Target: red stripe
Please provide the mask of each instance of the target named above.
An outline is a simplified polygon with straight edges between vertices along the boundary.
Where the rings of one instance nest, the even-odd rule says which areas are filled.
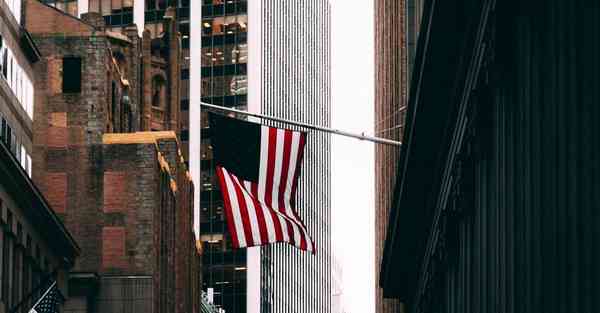
[[[282,168],[280,180],[278,199],[279,206],[279,210],[285,209],[285,191],[287,182],[287,178],[290,164],[291,149],[292,139],[292,131],[286,129],[284,132],[283,157]]]
[[[266,182],[265,189],[265,197],[264,202],[270,207],[272,207],[272,197],[273,187],[274,173],[276,157],[276,128],[269,127],[268,151],[267,168]]]
[[[306,228],[306,227],[302,219],[301,220],[296,211],[296,205],[295,201],[298,183],[301,167],[304,154],[304,150],[306,142],[306,134],[301,132],[299,140],[299,144],[297,153],[296,168],[294,172],[294,176],[290,198],[290,202],[292,211],[297,220]]]
[[[288,214],[285,201],[285,191],[287,182],[291,156],[291,148],[293,136],[293,131],[289,130],[284,130],[283,155],[282,167],[280,180],[279,191],[278,197],[279,211],[285,214],[293,220],[293,218]],[[300,229],[300,248],[306,251],[306,241]],[[293,233],[289,236],[293,236],[294,230],[292,226],[291,230]],[[298,223],[294,222],[299,229]]]
[[[237,197],[240,210],[240,214],[242,218],[242,224],[244,229],[244,233],[246,238],[247,247],[254,246],[255,244],[253,239],[253,235],[247,205],[243,193],[242,188],[238,179],[234,174],[229,174],[230,178],[232,181]]]
[[[252,200],[256,214],[259,227],[261,240],[261,244],[265,244],[269,242],[268,237],[268,232],[266,224],[265,215],[265,211],[260,204],[258,200],[257,184],[250,182],[250,190],[247,190]]]
[[[235,222],[232,213],[232,208],[228,190],[227,191],[227,186],[224,179],[224,174],[221,167],[217,165],[216,169],[217,175],[219,179],[219,183],[224,203],[228,229],[232,240],[232,246],[235,248],[239,248],[239,241],[235,227]]]
[[[267,151],[268,158],[267,159],[267,171],[265,189],[265,197],[264,202],[267,206],[267,210],[269,211],[273,218],[274,226],[276,233],[276,241],[283,241],[283,228],[280,222],[278,217],[275,212],[273,212],[271,204],[272,196],[273,183],[276,152],[276,129],[269,127],[269,135]]]
[[[269,130],[269,153],[267,179],[267,186],[266,190],[269,190],[267,197],[266,202],[269,208],[273,209],[273,203],[272,198],[274,192],[278,193],[279,191],[278,186],[274,186],[274,170],[276,165],[276,161],[277,156],[276,152],[277,142],[277,129],[270,127]],[[286,225],[289,241],[290,242],[295,245],[294,232],[293,226],[287,218],[283,218]],[[287,217],[287,215],[283,209],[279,208],[280,213]],[[276,194],[276,200],[280,197]]]

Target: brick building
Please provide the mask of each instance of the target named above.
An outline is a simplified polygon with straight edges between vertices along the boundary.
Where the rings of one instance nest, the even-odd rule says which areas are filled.
[[[57,281],[60,293],[67,294],[66,274],[75,262],[80,250],[76,243],[31,179],[32,131],[34,100],[34,64],[40,59],[40,54],[27,32],[21,25],[21,6],[19,1],[0,1],[0,192],[0,312],[28,312],[33,304],[55,279]]]
[[[384,0],[375,0],[375,112],[374,127],[376,135],[386,138],[401,141],[404,119],[404,109],[406,104],[407,76],[406,36],[404,25],[406,21],[406,1]],[[400,149],[396,146],[376,145],[375,150],[375,246],[375,276],[377,281],[379,276],[383,247],[385,239],[390,205],[395,181],[393,176],[388,173],[395,173]],[[375,288],[376,313],[393,313],[400,312],[401,307],[399,301],[394,299],[384,299],[381,288]]]
[[[386,138],[401,141],[403,136],[411,73],[414,66],[415,51],[423,7],[423,0],[375,0],[375,117],[374,126],[376,135]],[[375,207],[376,211],[375,218],[375,276],[377,282],[379,277],[395,182],[395,177],[389,173],[396,173],[399,159],[399,148],[385,145],[375,145],[375,190],[376,198]],[[382,287],[375,287],[376,313],[391,313],[402,312],[403,306],[397,299],[388,299],[384,298]]]
[[[105,27],[105,19],[98,13],[83,14],[80,19],[35,0],[26,0],[23,15],[25,24],[39,48],[42,58],[35,66],[37,96],[35,102],[33,175],[56,212],[81,245],[81,256],[69,278],[69,300],[65,305],[65,312],[198,312],[199,276],[198,254],[192,229],[193,213],[193,184],[187,171],[178,136],[180,127],[180,78],[181,40],[173,10],[167,10],[163,23],[163,32],[153,39],[147,29],[140,38],[135,24],[113,31]]]

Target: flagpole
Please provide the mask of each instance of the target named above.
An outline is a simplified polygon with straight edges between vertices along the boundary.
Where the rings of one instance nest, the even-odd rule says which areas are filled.
[[[224,107],[202,102],[199,103],[203,107],[250,116],[264,119],[289,124],[309,129],[316,130],[357,139],[365,141],[370,141],[376,143],[396,146],[400,146],[401,142],[379,137],[369,136],[362,134],[356,134],[341,130],[304,123],[281,118],[255,113]]]

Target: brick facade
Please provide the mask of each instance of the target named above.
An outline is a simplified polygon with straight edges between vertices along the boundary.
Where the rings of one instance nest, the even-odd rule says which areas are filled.
[[[198,282],[190,276],[197,252],[188,248],[195,243],[192,231],[192,184],[181,153],[177,135],[179,131],[179,75],[172,75],[179,72],[180,38],[171,10],[167,11],[163,35],[152,39],[146,31],[141,39],[135,26],[128,26],[118,33],[105,29],[103,17],[96,13],[83,14],[81,20],[34,0],[26,0],[24,12],[26,25],[43,56],[35,67],[37,91],[34,128],[34,180],[46,181],[47,177],[60,180],[60,184],[47,183],[41,188],[44,194],[57,204],[57,212],[81,246],[81,256],[74,269],[72,306],[67,302],[70,312],[87,312],[88,308],[115,311],[122,305],[116,294],[137,288],[148,288],[130,312],[147,312],[151,306],[154,312],[192,312],[192,285]],[[112,277],[133,277],[137,283],[111,283],[104,286],[94,287]],[[81,76],[80,84],[72,79],[78,75],[79,63]],[[139,132],[143,130],[158,130],[162,132]],[[75,70],[75,76],[65,75]],[[87,297],[85,305],[80,300]]]
[[[404,109],[407,99],[407,57],[405,28],[406,16],[406,0],[399,1],[391,0],[375,0],[375,7],[375,131],[377,136],[400,141],[402,137],[404,120]],[[375,296],[377,313],[401,313],[401,304],[396,300],[383,298],[382,290],[378,286],[381,260],[385,239],[394,185],[394,175],[389,175],[396,172],[399,154],[399,147],[383,145],[375,145],[375,152],[375,248],[375,271],[376,285]]]

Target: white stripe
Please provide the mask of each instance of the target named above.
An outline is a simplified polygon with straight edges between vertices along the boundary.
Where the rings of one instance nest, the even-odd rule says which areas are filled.
[[[281,183],[281,177],[283,162],[284,145],[285,131],[281,129],[277,129],[276,134],[276,147],[275,160],[274,173],[273,184],[272,201],[271,199],[273,209],[277,211],[279,210],[279,187]]]
[[[299,149],[301,133],[294,131],[292,134],[292,140],[291,144],[289,164],[286,184],[284,194],[284,204],[286,213],[295,223],[300,228],[302,228],[302,223],[298,220],[293,212],[291,205],[291,193],[294,180],[294,176],[296,167],[298,160],[298,149]],[[310,241],[308,237],[308,232],[304,229],[304,236],[308,246]],[[297,236],[299,237],[302,234],[298,231]],[[301,240],[298,238],[297,243]]]
[[[290,162],[288,169],[288,179],[286,185],[284,196],[285,201],[284,201],[286,208],[286,212],[294,217],[291,211],[291,199],[292,195],[291,195],[294,177],[294,175],[298,160],[298,152],[300,140],[301,133],[297,132],[293,132],[291,148]]]
[[[268,158],[269,136],[269,127],[262,125],[261,130],[260,162],[258,188],[258,200],[261,205],[265,210],[264,210],[267,223],[267,227],[269,234],[269,242],[276,242],[276,234],[274,222],[272,217],[264,201],[265,197],[267,177],[268,167]]]
[[[257,214],[261,214],[264,216],[267,232],[268,242],[271,243],[276,242],[276,234],[272,217],[267,207],[261,205],[256,211],[261,212]],[[252,189],[251,182],[245,181],[244,183],[246,187],[246,189],[250,192],[250,196],[254,198],[252,195]],[[259,201],[259,205],[261,204],[261,200],[255,199]],[[254,205],[254,203],[251,204]]]
[[[222,168],[223,174],[227,189],[227,192],[229,196],[231,205],[232,213],[234,221],[234,225],[238,239],[239,245],[241,247],[246,247],[247,244],[244,231],[243,224],[240,212],[239,204],[235,190],[235,188],[232,183],[230,175],[225,168]]]
[[[269,157],[269,126],[262,126],[260,153],[260,169],[258,183],[258,193],[260,204],[267,209],[270,207],[266,204],[265,198]],[[279,220],[279,224],[281,227],[281,233],[284,241],[289,242],[290,238],[285,220],[277,210],[275,206],[271,206],[276,215]],[[278,177],[276,173],[277,169],[277,161],[274,167],[273,188],[271,192],[275,197],[277,190],[275,186],[275,177]],[[275,160],[277,160],[277,147],[275,150]],[[278,205],[278,201],[274,201],[274,205]],[[283,154],[283,149],[282,147],[280,154]],[[281,165],[279,168],[279,172],[281,172]],[[275,226],[273,223],[273,230],[275,230]],[[278,238],[275,238],[274,242]]]
[[[259,171],[258,192],[259,200],[262,204],[264,202],[263,200],[265,197],[265,188],[267,179],[266,179],[268,167],[268,150],[269,142],[268,144],[269,136],[269,127],[265,126],[261,126],[261,133],[260,156],[260,166]]]
[[[293,132],[291,151],[290,164],[288,174],[292,178],[288,180],[286,187],[285,194],[285,199],[286,211],[288,211],[297,222],[299,226],[304,232],[304,236],[307,243],[307,249],[312,252],[312,241],[310,237],[307,229],[303,227],[301,221],[296,219],[295,215],[293,213],[291,204],[292,196],[291,192],[292,192],[293,179],[298,162],[298,154],[300,147],[300,139],[302,135],[300,132]]]
[[[284,241],[289,242],[290,239],[287,226],[287,223],[284,216],[279,212],[279,203],[278,198],[279,190],[279,186],[281,178],[281,172],[282,166],[283,154],[284,132],[280,129],[276,129],[276,141],[274,145],[276,147],[275,154],[274,172],[271,205],[272,209],[276,212],[279,219],[282,231],[283,239]]]
[[[245,201],[249,217],[252,235],[253,241],[255,245],[260,245],[262,242],[260,234],[260,229],[257,218],[256,213],[252,199],[249,192],[242,184],[239,178],[233,175],[231,176],[234,180],[234,184],[235,182],[241,190]]]
[[[299,232],[296,220],[294,217],[292,212],[287,210],[285,203],[286,199],[284,197],[284,208],[280,208],[279,207],[279,187],[281,184],[281,180],[283,165],[284,157],[285,133],[285,129],[277,129],[276,144],[276,153],[273,186],[272,201],[274,210],[277,211],[284,209],[285,215],[290,221],[292,225],[292,233],[296,245],[300,246],[300,232]],[[287,223],[286,225],[286,235],[287,233]],[[294,178],[286,180],[289,181]],[[291,161],[292,156],[290,156]]]

